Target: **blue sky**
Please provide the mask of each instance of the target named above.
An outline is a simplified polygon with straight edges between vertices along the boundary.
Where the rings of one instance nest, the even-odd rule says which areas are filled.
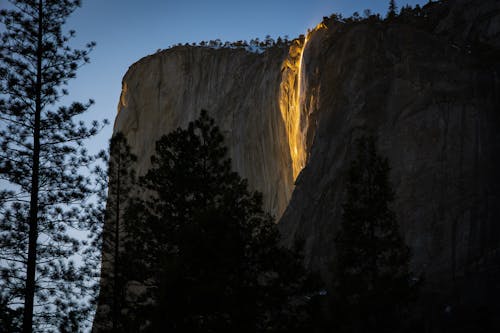
[[[194,42],[219,38],[223,41],[246,40],[256,37],[262,38],[268,34],[274,37],[287,35],[292,39],[319,23],[323,17],[335,12],[350,16],[355,11],[361,12],[368,7],[374,12],[386,13],[388,1],[378,0],[257,0],[250,1],[222,0],[84,0],[82,7],[76,10],[67,23],[67,28],[76,30],[77,36],[71,44],[79,48],[89,41],[97,41],[97,46],[91,54],[91,63],[81,68],[69,87],[70,95],[63,102],[82,101],[92,98],[96,103],[85,116],[87,120],[108,118],[113,124],[121,86],[121,79],[130,65],[141,58],[156,51],[177,43]],[[91,151],[106,148],[113,126],[109,125],[100,135],[88,142]],[[428,0],[399,0],[398,7],[407,4],[425,4]],[[6,4],[6,0],[0,0],[0,7]]]

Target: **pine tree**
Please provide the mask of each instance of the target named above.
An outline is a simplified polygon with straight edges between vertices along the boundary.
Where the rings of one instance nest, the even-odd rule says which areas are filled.
[[[1,271],[0,292],[10,307],[23,306],[23,332],[31,332],[34,327],[61,330],[75,330],[75,325],[85,321],[88,311],[75,311],[86,297],[86,287],[83,276],[79,276],[78,267],[69,258],[79,251],[79,241],[68,234],[72,230],[78,230],[83,227],[78,204],[85,201],[91,193],[91,179],[82,175],[82,168],[93,162],[93,156],[89,155],[83,145],[84,140],[96,134],[102,125],[96,121],[89,126],[73,119],[86,111],[93,102],[74,103],[67,107],[57,104],[62,96],[68,93],[65,88],[69,80],[75,77],[77,68],[88,61],[88,54],[95,44],[90,42],[83,51],[69,48],[68,42],[75,34],[74,30],[64,36],[62,29],[66,19],[81,3],[76,0],[11,0],[13,10],[1,10],[0,21],[5,28],[1,36],[0,62],[0,179],[4,182],[6,190],[1,191],[0,241]]]
[[[223,145],[223,137],[211,118],[203,110],[200,118],[189,124],[187,129],[178,129],[156,142],[156,154],[152,159],[152,167],[141,181],[146,199],[131,205],[125,219],[126,232],[135,235],[124,244],[130,261],[127,266],[130,281],[140,282],[142,294],[129,297],[139,300],[133,312],[132,325],[146,326],[146,331],[199,332],[292,332],[303,329],[308,317],[309,296],[316,290],[311,277],[302,266],[302,260],[298,252],[285,249],[278,245],[279,235],[272,218],[262,210],[262,199],[260,193],[249,193],[247,183],[231,170],[230,160],[226,158],[227,150]]]
[[[124,289],[124,285],[121,266],[122,246],[121,241],[126,235],[123,229],[122,215],[127,206],[130,194],[135,184],[135,179],[134,164],[137,158],[130,152],[130,148],[127,143],[126,139],[122,133],[118,133],[111,139],[110,146],[109,183],[109,188],[106,212],[106,221],[112,221],[112,237],[103,239],[103,249],[104,253],[109,253],[112,249],[113,256],[112,260],[113,270],[112,276],[113,280],[112,321],[112,331],[117,332],[121,331],[119,326],[120,320],[120,311],[122,304]]]
[[[378,155],[375,146],[375,139],[363,137],[357,140],[357,158],[353,161],[349,170],[346,201],[343,207],[343,217],[340,230],[336,238],[336,250],[337,254],[335,274],[335,288],[339,307],[344,309],[344,313],[339,315],[355,326],[348,329],[350,331],[379,331],[390,332],[398,323],[398,315],[401,314],[414,294],[415,289],[411,284],[408,268],[410,253],[401,236],[394,212],[389,207],[394,198],[394,194],[389,182],[389,167],[388,160]]]
[[[96,242],[89,249],[94,258],[94,251],[103,249],[102,266],[100,281],[100,293],[105,296],[100,297],[99,304],[100,308],[95,321],[105,323],[102,317],[112,319],[99,329],[104,331],[120,332],[124,329],[122,325],[124,321],[121,310],[126,307],[124,300],[125,283],[127,267],[126,260],[123,256],[125,238],[129,235],[124,232],[123,216],[132,198],[132,194],[136,185],[135,168],[136,156],[132,154],[130,148],[124,135],[120,132],[115,134],[110,141],[108,156],[108,168],[104,178],[106,180],[103,189],[107,189],[101,200],[106,203],[105,211],[103,220],[105,220],[104,228],[94,232]]]
[[[10,332],[14,333],[20,331],[22,316],[22,309],[12,309],[9,305],[9,303],[7,299],[4,300],[0,294],[0,332]]]
[[[395,18],[397,15],[397,11],[398,9],[395,0],[390,0],[388,9],[387,18],[392,19],[390,18]]]

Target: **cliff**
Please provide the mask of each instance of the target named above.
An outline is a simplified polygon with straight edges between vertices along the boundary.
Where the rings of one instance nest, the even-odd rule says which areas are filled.
[[[291,47],[292,53],[288,55],[288,49],[275,48],[262,54],[253,53],[242,50],[222,49],[212,49],[200,47],[178,47],[147,57],[132,65],[124,78],[114,131],[124,132],[135,153],[139,155],[138,174],[145,174],[150,164],[150,157],[154,152],[154,143],[164,134],[197,118],[202,108],[208,110],[211,117],[215,118],[225,137],[234,169],[249,180],[250,189],[263,192],[265,209],[279,218],[286,207],[293,189],[293,162],[290,155],[288,131],[294,131],[298,122],[292,114],[297,110],[280,109],[280,100],[295,100],[297,70],[296,65],[300,57],[300,41],[296,41]],[[294,146],[294,150],[298,153],[304,148]],[[283,117],[288,117],[286,124]]]
[[[446,304],[474,304],[498,307],[500,292],[500,118],[500,3],[496,1],[451,0],[425,6],[418,20],[399,18],[392,21],[365,20],[361,22],[342,22],[327,20],[303,38],[297,39],[287,48],[271,48],[260,54],[240,50],[178,47],[149,56],[132,65],[125,76],[114,131],[123,131],[139,158],[138,173],[145,174],[154,148],[154,142],[163,134],[196,118],[201,109],[206,109],[216,120],[225,135],[234,169],[247,179],[251,188],[263,192],[265,208],[280,219],[278,224],[285,244],[290,246],[296,238],[305,240],[305,261],[308,266],[321,272],[327,282],[330,278],[329,267],[334,257],[334,239],[340,223],[347,169],[352,157],[352,141],[360,135],[368,133],[377,135],[379,152],[388,157],[391,167],[391,181],[396,193],[395,209],[405,239],[412,251],[412,272],[426,275],[424,293],[437,299],[434,311]]]
[[[498,310],[500,291],[500,157],[500,3],[496,1],[449,1],[425,7],[426,25],[405,24],[403,19],[388,23],[368,22],[360,24],[332,26],[320,33],[313,33],[304,52],[307,87],[306,100],[314,101],[308,123],[315,125],[314,136],[307,164],[298,179],[290,202],[279,224],[287,246],[299,237],[305,241],[305,258],[309,267],[320,270],[327,282],[334,252],[334,239],[340,224],[347,168],[352,157],[352,140],[362,134],[375,134],[378,138],[378,149],[390,162],[392,184],[397,195],[393,206],[406,241],[412,251],[411,267],[416,276],[425,275],[424,293],[434,298],[430,312],[443,313],[446,304],[455,306],[468,305],[494,306]]]

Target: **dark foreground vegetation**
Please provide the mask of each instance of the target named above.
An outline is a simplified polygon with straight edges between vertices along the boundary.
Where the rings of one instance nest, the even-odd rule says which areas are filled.
[[[157,332],[165,330],[183,332],[299,332],[333,328],[347,332],[371,330],[382,327],[386,333],[399,329],[416,291],[416,284],[411,281],[408,271],[409,250],[402,241],[394,215],[387,205],[394,197],[388,181],[388,161],[376,155],[374,138],[359,138],[358,143],[358,157],[352,164],[343,224],[338,237],[337,278],[334,282],[333,294],[328,296],[319,279],[303,267],[299,243],[293,251],[279,246],[279,233],[272,217],[262,211],[261,194],[248,192],[246,182],[232,171],[221,133],[205,111],[185,129],[178,129],[156,141],[156,154],[151,158],[152,168],[137,180],[133,172],[135,158],[131,153],[124,136],[119,133],[111,140],[110,185],[104,239],[104,261],[99,308],[95,324],[101,331],[135,332],[140,331]],[[334,303],[333,310],[325,307],[326,298]],[[336,311],[323,318],[317,314],[323,311]]]
[[[107,215],[110,228],[104,238],[110,264],[107,271],[104,266],[103,285],[99,306],[105,309],[99,315],[105,330],[128,332],[144,331],[215,332],[300,332],[310,326],[310,302],[319,290],[319,286],[311,274],[304,269],[299,251],[286,249],[278,245],[279,236],[273,218],[262,211],[261,194],[247,191],[247,183],[231,170],[231,164],[227,158],[222,135],[206,112],[202,112],[199,119],[189,124],[188,129],[179,129],[161,138],[156,144],[156,154],[151,159],[152,166],[145,176],[135,181],[127,171],[133,169],[125,140],[119,133],[112,143],[111,152],[118,153],[111,156],[113,180],[110,187],[123,188],[134,182],[133,195],[110,198]],[[128,193],[113,190],[111,194]]]

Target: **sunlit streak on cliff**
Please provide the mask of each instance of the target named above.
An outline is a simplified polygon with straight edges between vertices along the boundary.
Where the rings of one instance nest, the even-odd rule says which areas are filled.
[[[305,43],[305,39],[296,39],[290,47],[288,56],[284,61],[282,67],[282,76],[280,84],[280,109],[286,131],[292,165],[292,169],[293,179],[295,179],[305,163],[305,154],[300,127],[301,122],[300,105],[300,76],[302,59],[303,47]]]
[[[283,120],[286,128],[292,166],[293,179],[295,180],[300,172],[305,167],[307,156],[307,151],[306,142],[308,123],[308,115],[304,113],[305,96],[307,88],[306,71],[304,61],[304,52],[311,33],[317,30],[327,28],[322,22],[301,39],[295,40],[290,47],[288,56],[283,63],[282,68],[282,80],[280,84],[280,108]]]
[[[120,96],[118,107],[118,113],[120,113],[121,109],[128,106],[127,97],[128,99],[127,93],[128,87],[127,89],[127,85],[124,81],[122,84],[122,90]]]
[[[294,181],[305,165],[306,161],[306,151],[304,129],[304,125],[303,104],[306,84],[305,79],[304,53],[308,40],[309,34],[307,34],[304,39],[304,43],[301,49],[299,64],[297,72],[297,88],[296,99],[294,108],[297,112],[295,125],[293,142],[294,148],[294,153],[292,157],[293,169],[293,176]]]

